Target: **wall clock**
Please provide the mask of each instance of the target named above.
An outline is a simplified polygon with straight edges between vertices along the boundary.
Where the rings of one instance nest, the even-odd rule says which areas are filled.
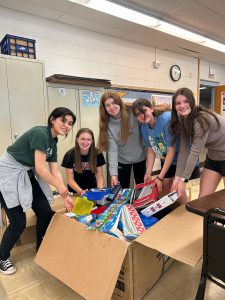
[[[170,72],[170,76],[173,81],[178,81],[181,77],[181,70],[179,66],[177,65],[173,65],[172,67],[171,65]]]

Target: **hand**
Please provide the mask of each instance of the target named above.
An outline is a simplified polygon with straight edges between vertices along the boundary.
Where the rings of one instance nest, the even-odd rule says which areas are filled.
[[[185,194],[186,183],[181,180],[180,180],[178,184],[177,185],[177,190],[179,198],[184,197],[185,197],[186,193]]]
[[[82,190],[80,193],[81,198],[88,190],[89,189],[84,189],[86,190]]]
[[[67,211],[71,211],[73,207],[73,201],[69,195],[65,196],[67,197],[63,197],[64,203],[67,210]]]
[[[119,181],[118,180],[118,176],[117,175],[113,175],[112,177],[111,175],[111,185],[112,187],[118,183]]]
[[[146,173],[144,177],[144,183],[146,183],[152,180],[152,176],[150,174]]]
[[[160,180],[156,178],[154,184],[155,185],[157,185],[158,191],[161,192],[162,191],[162,187],[163,185],[161,180],[160,182]]]
[[[174,192],[178,190],[178,184],[181,180],[181,178],[179,177],[175,177],[175,179],[173,181],[172,188],[171,186],[171,191]]]
[[[62,184],[57,188],[58,193],[64,198],[64,197],[68,196],[69,193],[67,188]]]

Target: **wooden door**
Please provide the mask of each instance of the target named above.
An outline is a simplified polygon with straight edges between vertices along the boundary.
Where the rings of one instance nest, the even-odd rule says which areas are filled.
[[[215,89],[215,98],[216,102],[215,109],[216,112],[225,116],[225,85],[220,85],[222,86],[217,86]]]

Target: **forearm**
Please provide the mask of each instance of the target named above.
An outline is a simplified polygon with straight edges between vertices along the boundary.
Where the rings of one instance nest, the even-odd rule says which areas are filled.
[[[103,188],[104,186],[104,179],[102,176],[101,178],[97,178],[97,188]]]
[[[163,166],[163,167],[160,172],[158,176],[159,176],[159,178],[163,179],[168,170],[172,163],[175,153],[175,148],[173,147],[168,147],[168,152],[165,158],[165,160]]]
[[[75,191],[79,194],[81,194],[83,190],[74,180],[67,180],[68,185]]]
[[[176,174],[174,174],[178,177],[182,177],[182,175],[184,171],[187,161],[189,154],[189,147],[190,147],[185,140],[184,137],[180,136],[180,146],[177,161]]]
[[[97,188],[103,188],[104,186],[104,182],[103,167],[101,166],[99,167],[97,167],[96,177],[97,183]]]
[[[118,152],[114,152],[110,151],[108,153],[108,163],[110,176],[118,176]]]
[[[43,167],[37,167],[35,168],[35,172],[45,181],[49,184],[53,186],[57,189],[63,184],[62,177],[60,179],[60,176],[53,176],[51,172],[50,172],[46,166],[41,166]]]
[[[152,173],[153,168],[155,160],[156,155],[155,154],[152,149],[153,148],[148,148],[147,153],[147,159],[146,174],[151,175]]]

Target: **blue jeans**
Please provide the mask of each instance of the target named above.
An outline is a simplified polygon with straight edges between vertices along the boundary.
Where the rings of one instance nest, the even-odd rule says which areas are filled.
[[[6,204],[0,192],[0,202],[5,211],[7,216],[9,220],[9,225],[3,235],[0,246],[0,259],[5,260],[10,257],[10,253],[12,249],[24,230],[26,226],[26,215],[23,211],[22,207],[20,205],[13,208],[7,208]],[[36,230],[36,249],[38,250],[46,231],[49,224],[54,213],[52,210],[50,205],[34,176],[33,175],[30,179],[32,187],[33,192],[33,196],[32,209],[37,217]]]

